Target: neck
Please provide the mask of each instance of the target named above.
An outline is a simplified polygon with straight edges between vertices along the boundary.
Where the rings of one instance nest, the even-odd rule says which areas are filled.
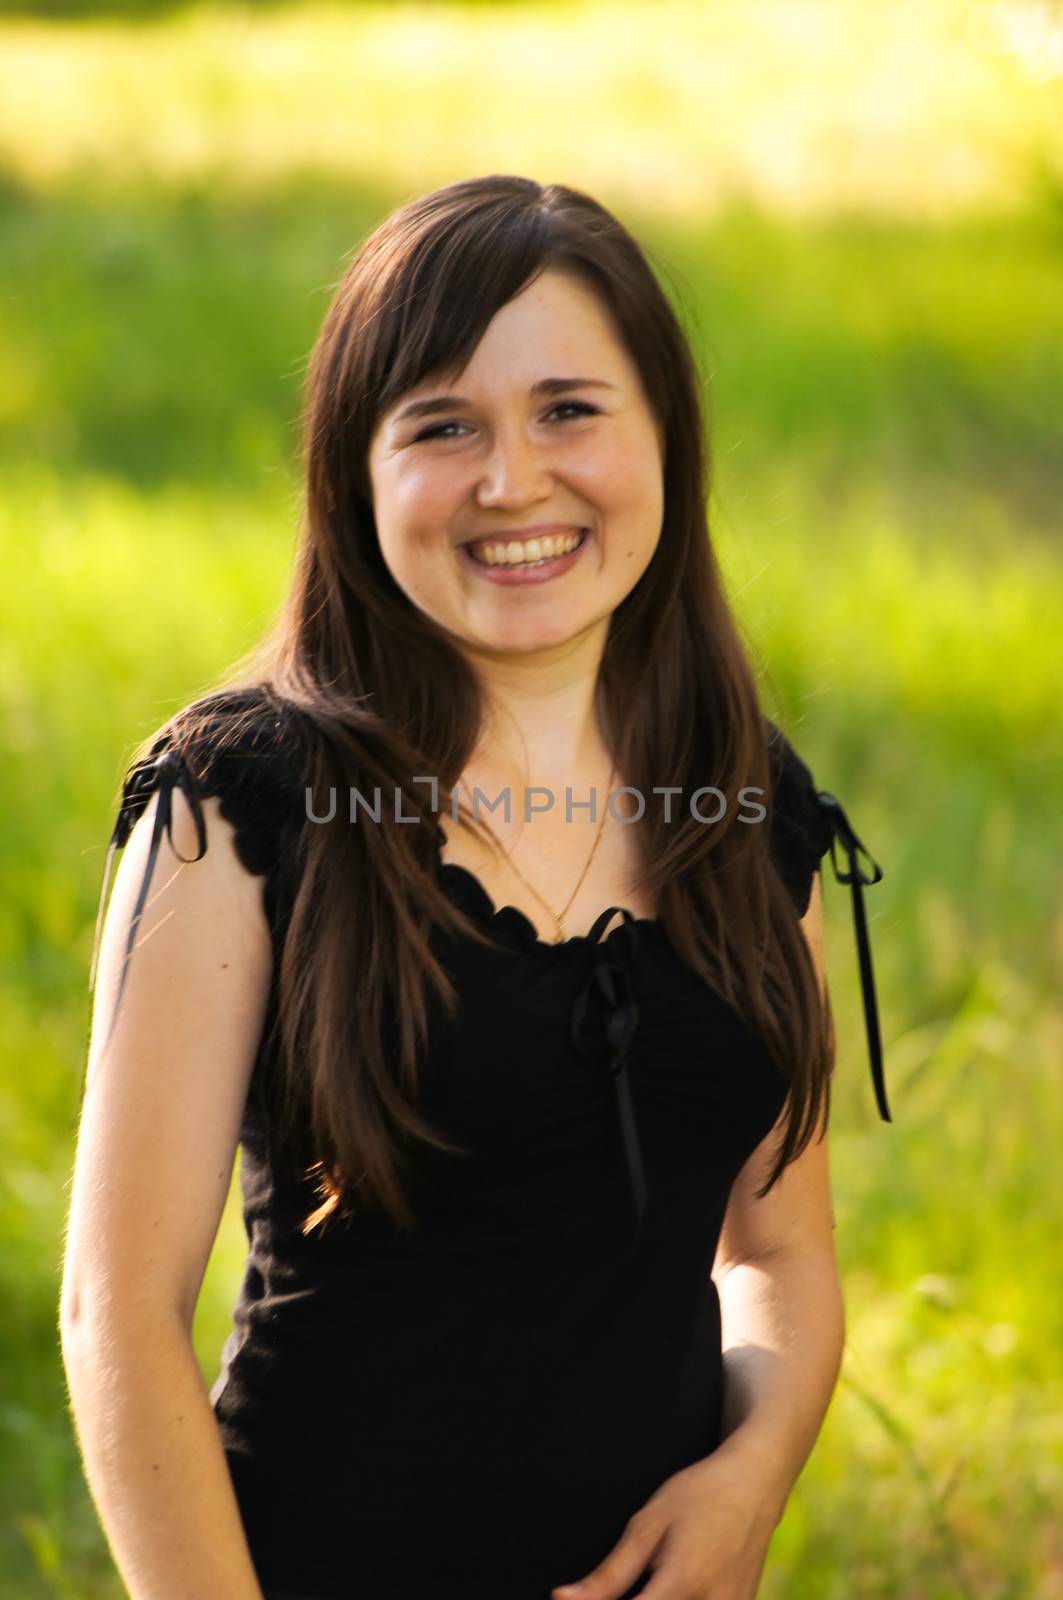
[[[604,633],[597,629],[592,635],[570,641],[554,650],[502,655],[475,654],[472,660],[485,692],[485,716],[475,748],[465,770],[516,785],[541,784],[563,791],[564,785],[606,781],[601,765],[610,763],[596,711],[596,690]]]

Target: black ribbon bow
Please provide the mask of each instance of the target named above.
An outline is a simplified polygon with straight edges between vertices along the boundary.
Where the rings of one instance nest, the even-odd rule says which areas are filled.
[[[159,795],[147,860],[129,928],[118,990],[104,1047],[109,1043],[118,1014],[139,924],[146,901],[163,833],[167,835],[175,855],[185,864],[202,859],[207,849],[206,831],[197,784],[183,757],[170,749],[158,756],[138,763],[125,786],[123,799],[109,844],[97,917],[89,982],[90,993],[94,988],[103,915],[114,852],[126,844],[140,809],[138,802],[145,800],[157,787]],[[172,823],[172,797],[174,788],[181,788],[188,801],[196,827],[198,854],[187,861],[179,855],[173,840]]]
[[[590,972],[574,1004],[571,1019],[571,1039],[576,1051],[588,1059],[601,1057],[601,1035],[590,1022],[589,1013],[592,999],[600,1000],[605,1009],[605,1040],[608,1052],[608,1069],[613,1083],[629,1178],[636,1208],[636,1237],[641,1229],[648,1193],[627,1068],[627,1054],[638,1023],[638,1010],[633,997],[637,982],[638,962],[638,934],[635,916],[624,907],[610,906],[599,915],[588,934],[592,960]],[[616,913],[625,918],[618,938],[600,942],[605,928]]]
[[[830,855],[836,881],[852,887],[853,910],[872,1077],[880,1116],[883,1120],[892,1121],[886,1094],[883,1059],[869,939],[862,888],[881,881],[883,873],[854,831],[840,803],[834,795],[826,791],[817,791],[817,798],[821,813],[830,830]],[[842,872],[836,854],[836,844],[840,844],[848,857],[849,871]],[[867,875],[858,862],[858,853],[863,855],[873,870],[873,876]]]

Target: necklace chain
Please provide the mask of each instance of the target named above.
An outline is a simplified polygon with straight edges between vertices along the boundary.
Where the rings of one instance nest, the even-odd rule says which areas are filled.
[[[503,853],[513,870],[556,924],[557,932],[551,943],[559,944],[566,939],[564,917],[570,908],[587,876],[601,838],[608,808],[608,796],[615,773],[615,764],[611,769],[607,787],[607,798],[587,862],[569,898],[560,913],[555,912],[542,897],[517,865],[509,851],[485,820],[481,820],[496,847]]]

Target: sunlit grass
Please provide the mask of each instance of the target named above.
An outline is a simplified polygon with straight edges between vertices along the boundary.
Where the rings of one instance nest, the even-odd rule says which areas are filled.
[[[292,171],[418,190],[478,171],[515,171],[590,187],[615,203],[648,204],[688,221],[741,194],[788,214],[841,207],[925,216],[972,205],[1012,209],[1063,180],[1063,40],[1057,14],[1023,0],[935,0],[927,4],[829,0],[654,0],[652,15],[640,0],[580,4],[310,4],[260,11],[249,5],[195,7],[147,23],[87,22],[58,33],[47,24],[0,23],[0,159],[27,181],[48,189],[88,172],[122,185],[139,176],[183,182],[208,176],[257,189]]]

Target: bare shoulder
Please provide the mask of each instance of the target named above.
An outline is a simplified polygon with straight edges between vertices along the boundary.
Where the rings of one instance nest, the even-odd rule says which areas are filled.
[[[85,1091],[79,1125],[64,1264],[62,1317],[116,1317],[148,1302],[176,1310],[189,1325],[228,1190],[245,1100],[265,1018],[272,954],[260,880],[243,866],[216,796],[200,800],[207,847],[198,860],[198,828],[184,794],[173,791],[171,829],[162,833],[128,968],[120,1012],[108,1039],[130,926],[146,867],[160,793],[153,794],[133,827],[119,862],[100,943]]]

